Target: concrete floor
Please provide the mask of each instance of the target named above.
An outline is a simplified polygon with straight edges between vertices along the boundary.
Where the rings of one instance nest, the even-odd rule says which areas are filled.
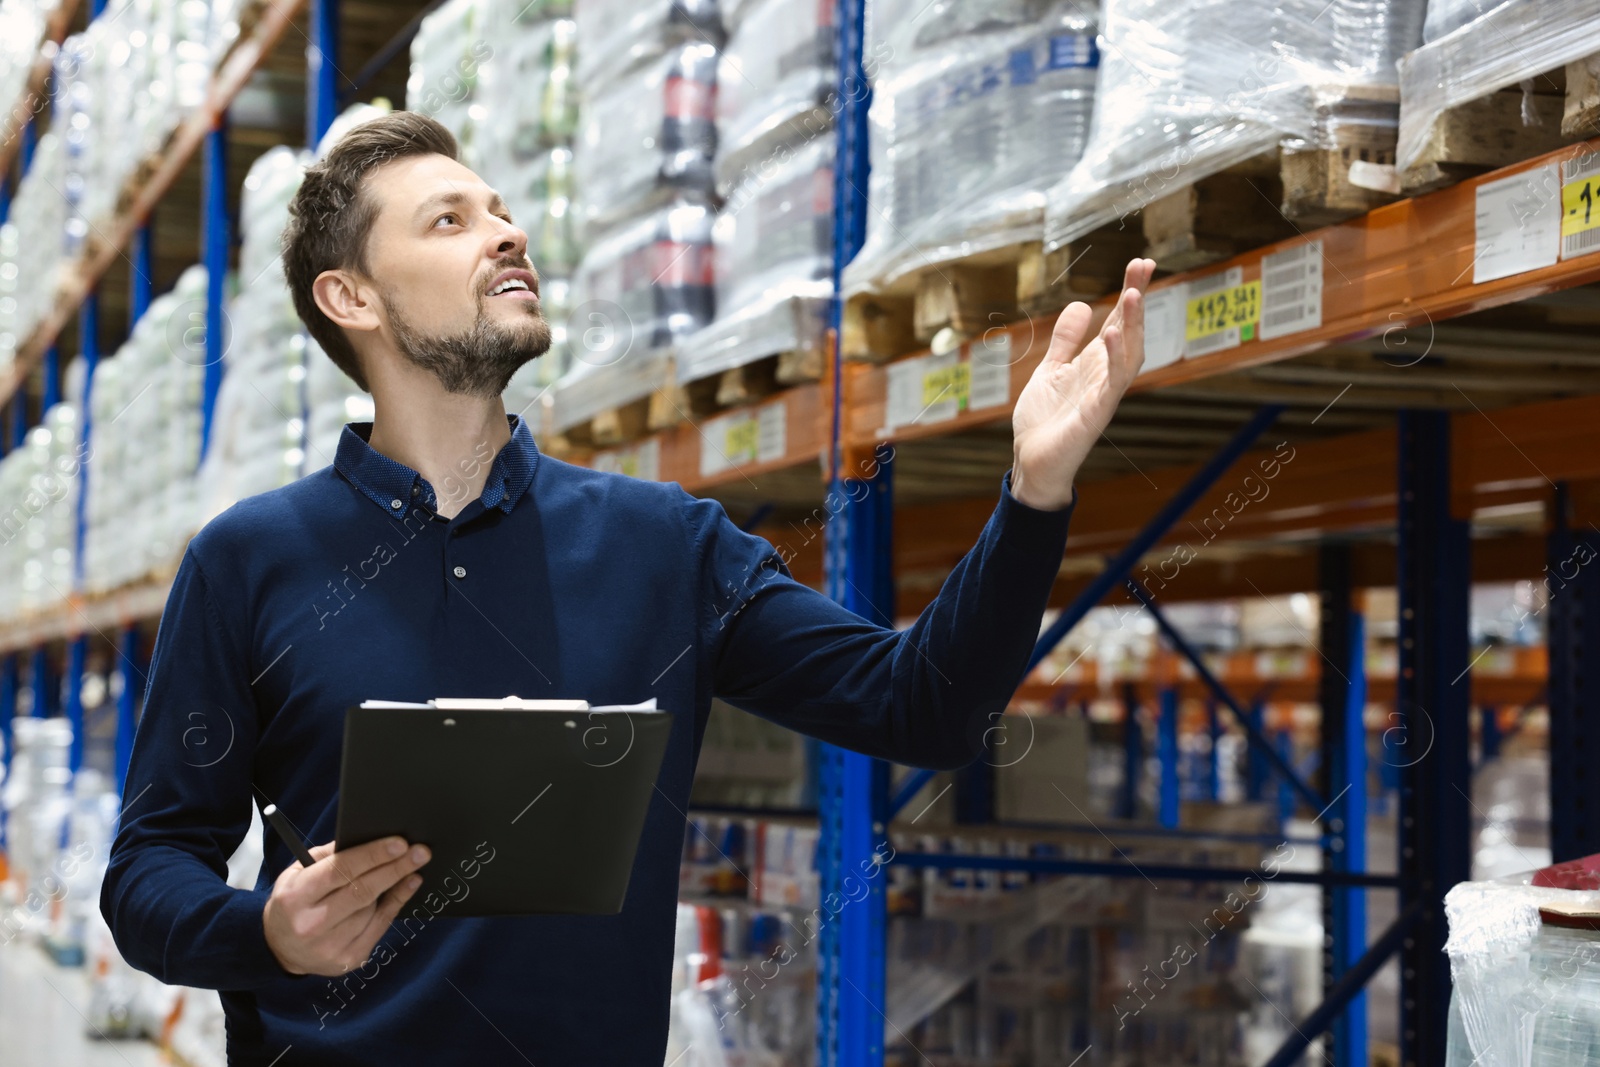
[[[87,1025],[85,1013],[89,998],[89,983],[83,968],[61,968],[36,945],[15,942],[0,944],[0,1063],[17,1067],[161,1067],[164,1062],[153,1043],[140,1040],[105,1041],[86,1036]]]

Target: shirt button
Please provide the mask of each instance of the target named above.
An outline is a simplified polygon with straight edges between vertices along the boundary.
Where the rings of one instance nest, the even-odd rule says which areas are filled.
[[[457,565],[459,566],[454,567],[453,572],[454,576],[460,579],[465,577],[466,571],[463,566]]]
[[[420,491],[420,487],[414,484],[411,488],[411,495],[414,497],[418,496]]]
[[[397,510],[402,507],[402,500],[396,498],[391,501],[390,507]]]

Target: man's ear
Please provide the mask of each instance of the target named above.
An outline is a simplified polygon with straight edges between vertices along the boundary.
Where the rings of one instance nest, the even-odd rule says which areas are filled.
[[[318,307],[331,322],[343,328],[359,331],[377,330],[380,323],[375,301],[369,288],[350,272],[339,269],[322,272],[313,282],[312,295]]]

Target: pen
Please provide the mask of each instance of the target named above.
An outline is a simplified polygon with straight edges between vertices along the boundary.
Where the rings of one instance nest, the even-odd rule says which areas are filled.
[[[268,804],[262,811],[262,815],[270,824],[279,837],[289,846],[303,866],[311,866],[315,861],[305,844],[289,825],[288,821],[281,813],[275,804]]]

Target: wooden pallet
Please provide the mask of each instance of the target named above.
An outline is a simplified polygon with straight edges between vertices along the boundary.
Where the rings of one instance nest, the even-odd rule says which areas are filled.
[[[1138,255],[1142,244],[1135,229],[1110,226],[1047,255],[1039,241],[1014,244],[956,261],[930,265],[901,278],[887,292],[856,295],[845,304],[841,353],[846,360],[880,362],[929,347],[942,332],[958,343],[1026,317],[1055,313],[1075,299],[1092,300],[1119,285],[1127,260]]]
[[[1422,157],[1399,177],[1405,195],[1418,195],[1482,173],[1552,151],[1574,142],[1600,135],[1600,54],[1537,74],[1521,86],[1511,86],[1446,111],[1436,119],[1429,130]],[[1538,119],[1532,126],[1524,123],[1526,114]]]

